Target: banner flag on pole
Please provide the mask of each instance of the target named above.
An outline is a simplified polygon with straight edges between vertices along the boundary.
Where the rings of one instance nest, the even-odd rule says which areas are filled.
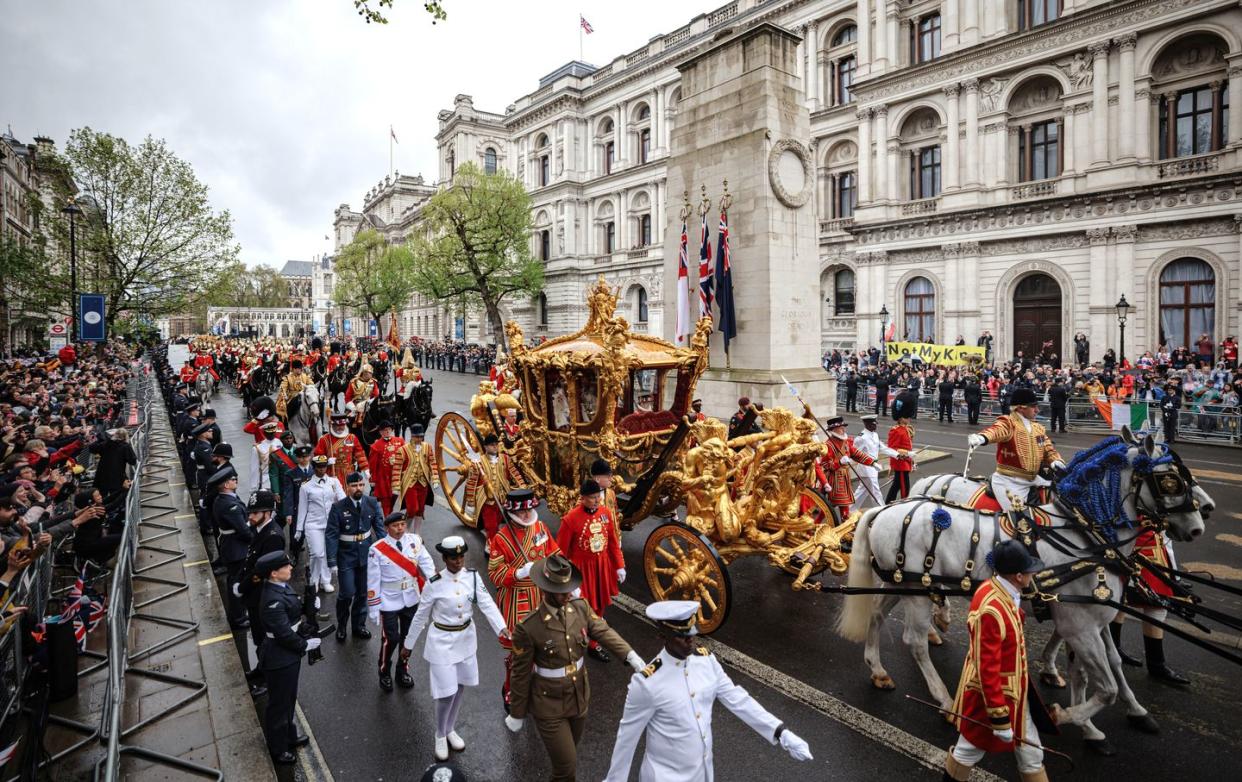
[[[718,249],[715,274],[715,289],[719,318],[718,329],[724,338],[724,351],[728,354],[730,340],[737,337],[736,317],[734,308],[727,212],[721,210],[718,237],[719,245]]]
[[[675,344],[680,347],[688,346],[691,329],[688,284],[688,228],[686,222],[683,218],[678,261],[677,300],[676,321]]]
[[[398,319],[395,309],[391,312],[390,329],[387,341],[395,350],[399,350],[401,345],[401,339],[399,334]]]
[[[701,217],[701,233],[699,274],[700,300],[699,317],[712,317],[713,291],[713,280],[711,262],[711,247],[709,239],[707,214],[705,210]]]
[[[1143,431],[1148,428],[1149,418],[1149,408],[1147,402],[1131,403],[1115,403],[1105,399],[1101,398],[1094,400],[1094,405],[1102,417],[1112,430],[1120,430],[1124,427],[1128,427],[1133,431]]]

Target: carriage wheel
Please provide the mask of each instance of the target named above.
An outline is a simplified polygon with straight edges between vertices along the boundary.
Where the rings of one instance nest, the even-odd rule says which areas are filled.
[[[809,488],[803,488],[799,500],[801,510],[817,525],[825,524],[832,528],[840,524],[841,520],[835,507],[829,504],[819,492]],[[793,561],[781,568],[785,572],[796,576],[800,574],[802,568]],[[822,558],[814,564],[810,575],[816,575],[827,569],[827,564]]]
[[[443,495],[451,509],[463,524],[473,529],[478,529],[481,507],[474,508],[472,514],[467,512],[465,505],[467,479],[471,466],[467,448],[477,454],[483,453],[481,439],[473,426],[466,418],[455,412],[448,412],[441,416],[437,424],[434,443],[440,470],[439,480]]]
[[[679,522],[668,522],[657,527],[648,538],[644,546],[643,559],[647,582],[655,600],[685,599],[698,601],[700,605],[698,624],[699,631],[705,634],[713,632],[725,623],[731,606],[730,581],[725,564],[710,541],[694,530]]]

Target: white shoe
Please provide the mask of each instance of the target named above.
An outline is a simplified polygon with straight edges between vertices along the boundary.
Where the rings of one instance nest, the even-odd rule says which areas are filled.
[[[449,750],[446,738],[442,736],[435,736],[435,756],[438,761],[446,761],[449,757]]]
[[[465,742],[455,730],[449,733],[447,737],[448,743],[452,750],[460,752],[465,749]]]
[[[329,582],[322,585],[322,590],[326,593],[332,593],[336,591],[332,584]]]

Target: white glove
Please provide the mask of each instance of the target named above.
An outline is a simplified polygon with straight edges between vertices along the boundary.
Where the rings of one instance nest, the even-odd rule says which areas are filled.
[[[1002,730],[995,730],[993,731],[995,738],[1005,743],[1013,743],[1014,735],[1012,729],[1008,727]]]
[[[616,572],[616,576],[619,583],[625,583],[627,573],[625,568],[619,568]]]
[[[571,593],[571,598],[575,599],[579,599],[582,595],[580,587],[576,587]]]
[[[235,597],[240,598],[242,597],[240,590],[240,583],[234,583],[232,586],[232,592]]]
[[[311,637],[313,638],[307,639],[307,651],[313,651],[319,648],[322,642],[320,638],[316,637]]]
[[[813,760],[812,755],[806,742],[791,731],[785,729],[781,734],[779,742],[782,748],[790,754],[795,760],[802,761]]]
[[[1053,470],[1062,471],[1066,470],[1066,465],[1063,461],[1058,459],[1053,461],[1050,466],[1051,466]]]
[[[968,446],[972,448],[976,448],[986,444],[986,439],[981,434],[970,434],[967,439]]]
[[[514,733],[518,733],[524,727],[524,719],[521,719],[510,716],[506,716],[504,719],[504,723],[509,730]]]
[[[533,563],[528,562],[517,570],[515,575],[519,579],[526,579],[529,575],[532,569]]]
[[[364,470],[362,474],[363,474],[364,480],[369,483],[371,479],[371,474],[370,470]]]
[[[839,462],[842,465],[847,465],[852,464],[852,459],[849,457],[842,457]]]
[[[626,663],[637,673],[641,673],[645,669],[645,664],[641,657],[640,657],[632,649],[627,655],[625,659]]]

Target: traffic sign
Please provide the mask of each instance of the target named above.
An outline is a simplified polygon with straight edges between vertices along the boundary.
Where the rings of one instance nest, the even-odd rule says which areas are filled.
[[[57,322],[49,324],[48,332],[51,337],[66,337],[68,333],[68,326],[62,323]]]

